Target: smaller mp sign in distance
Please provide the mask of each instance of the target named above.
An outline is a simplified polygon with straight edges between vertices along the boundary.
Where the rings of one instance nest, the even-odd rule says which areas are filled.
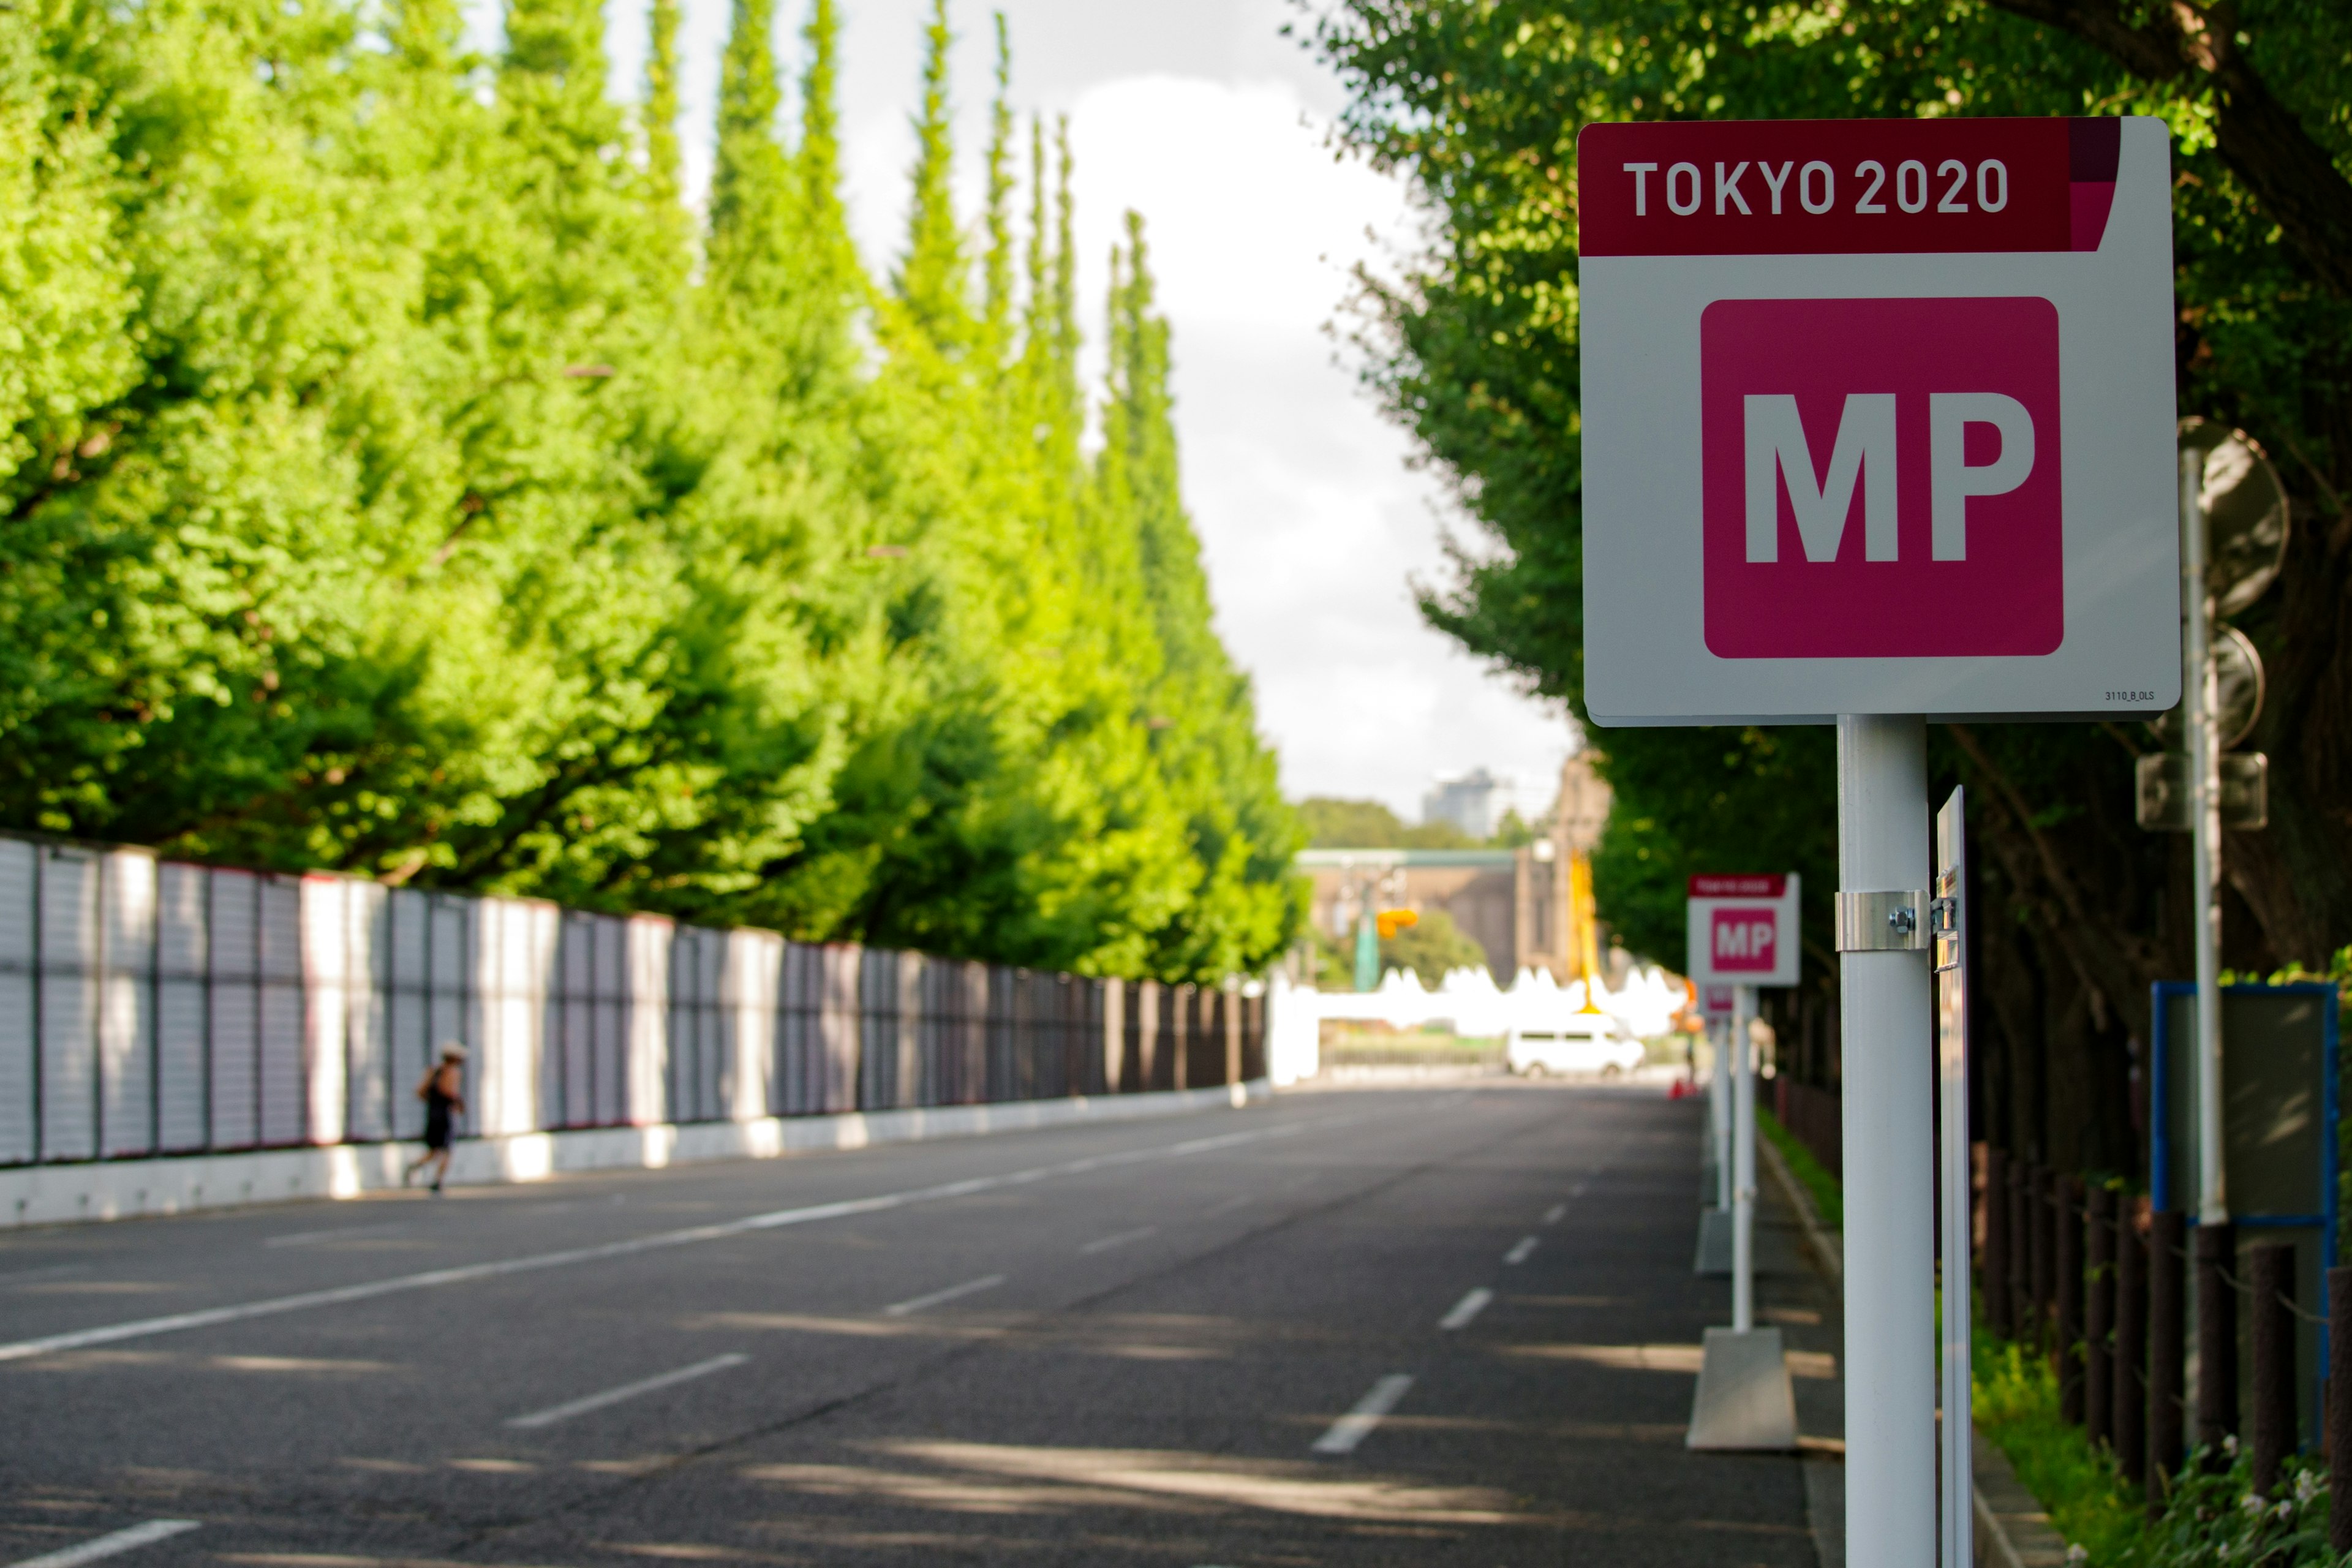
[[[1698,986],[1791,986],[1798,983],[1801,952],[1799,933],[1799,879],[1798,875],[1695,875],[1688,881],[1688,978]]]
[[[2168,139],[2158,121],[2113,119],[1592,124],[1578,142],[1587,699],[1601,724],[1825,720],[1840,713],[2155,715],[2178,700],[2179,658],[2173,419]]]

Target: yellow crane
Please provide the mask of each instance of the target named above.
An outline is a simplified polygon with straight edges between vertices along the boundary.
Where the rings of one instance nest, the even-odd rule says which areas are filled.
[[[1604,1011],[1596,1001],[1600,973],[1597,941],[1597,909],[1593,894],[1590,857],[1579,849],[1570,855],[1569,885],[1571,927],[1570,954],[1575,978],[1583,981],[1585,999],[1580,1014],[1599,1014]]]

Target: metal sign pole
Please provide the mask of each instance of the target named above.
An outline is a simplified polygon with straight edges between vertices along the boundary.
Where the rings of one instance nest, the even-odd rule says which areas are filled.
[[[1837,900],[1843,1039],[1843,1082],[1846,1560],[1861,1568],[1902,1568],[1933,1563],[1937,1547],[1933,1215],[1930,1162],[1919,1156],[1932,1124],[1928,1045],[1933,1037],[1933,1005],[1924,916],[1928,879],[1928,811],[1924,721],[1918,716],[1844,715],[1838,719],[1840,889]]]
[[[1940,1136],[1941,1370],[1942,1449],[1940,1479],[1942,1568],[1974,1568],[1970,1290],[1972,1160],[1969,1117],[1965,795],[1957,788],[1936,817],[1936,897],[1930,906],[1936,987]]]
[[[2182,702],[2188,741],[2192,845],[2192,910],[2198,1052],[2200,1224],[2215,1225],[2229,1221],[2222,1146],[2221,1030],[2218,979],[2221,912],[2220,761],[2213,726],[2218,701],[2216,664],[2210,654],[2210,607],[2206,569],[2207,534],[2201,502],[2205,454],[2194,446],[2179,452],[2183,612],[2185,619]]]
[[[1712,1022],[1711,1036],[1715,1048],[1714,1070],[1711,1080],[1711,1113],[1717,1181],[1715,1207],[1727,1214],[1733,1206],[1733,1129],[1730,1025],[1719,1018]]]
[[[1731,1065],[1733,1089],[1732,1210],[1733,1214],[1733,1331],[1745,1335],[1753,1326],[1753,1214],[1756,1193],[1755,1160],[1756,1110],[1753,1050],[1749,1026],[1757,1012],[1756,987],[1743,984],[1734,988],[1735,1006],[1729,1027],[1727,1058]]]

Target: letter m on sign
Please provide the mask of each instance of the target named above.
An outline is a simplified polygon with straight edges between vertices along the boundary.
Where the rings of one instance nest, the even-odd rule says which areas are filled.
[[[1716,969],[1720,972],[1766,973],[1774,970],[1776,960],[1776,910],[1770,906],[1759,907],[1718,907],[1711,911],[1711,946]]]
[[[1846,395],[1826,475],[1816,485],[1816,470],[1795,396],[1781,395],[1748,395],[1744,397],[1746,559],[1752,563],[1779,561],[1778,489],[1784,481],[1807,561],[1825,563],[1837,560],[1858,479],[1862,482],[1865,560],[1883,563],[1897,560],[1895,397],[1891,394],[1854,394]]]

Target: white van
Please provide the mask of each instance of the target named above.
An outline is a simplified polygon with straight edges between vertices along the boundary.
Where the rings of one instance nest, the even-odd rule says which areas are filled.
[[[1643,1047],[1612,1017],[1604,1014],[1574,1014],[1537,1026],[1513,1027],[1507,1036],[1507,1063],[1511,1073],[1529,1078],[1563,1074],[1597,1074],[1610,1077],[1637,1068],[1644,1058]]]

